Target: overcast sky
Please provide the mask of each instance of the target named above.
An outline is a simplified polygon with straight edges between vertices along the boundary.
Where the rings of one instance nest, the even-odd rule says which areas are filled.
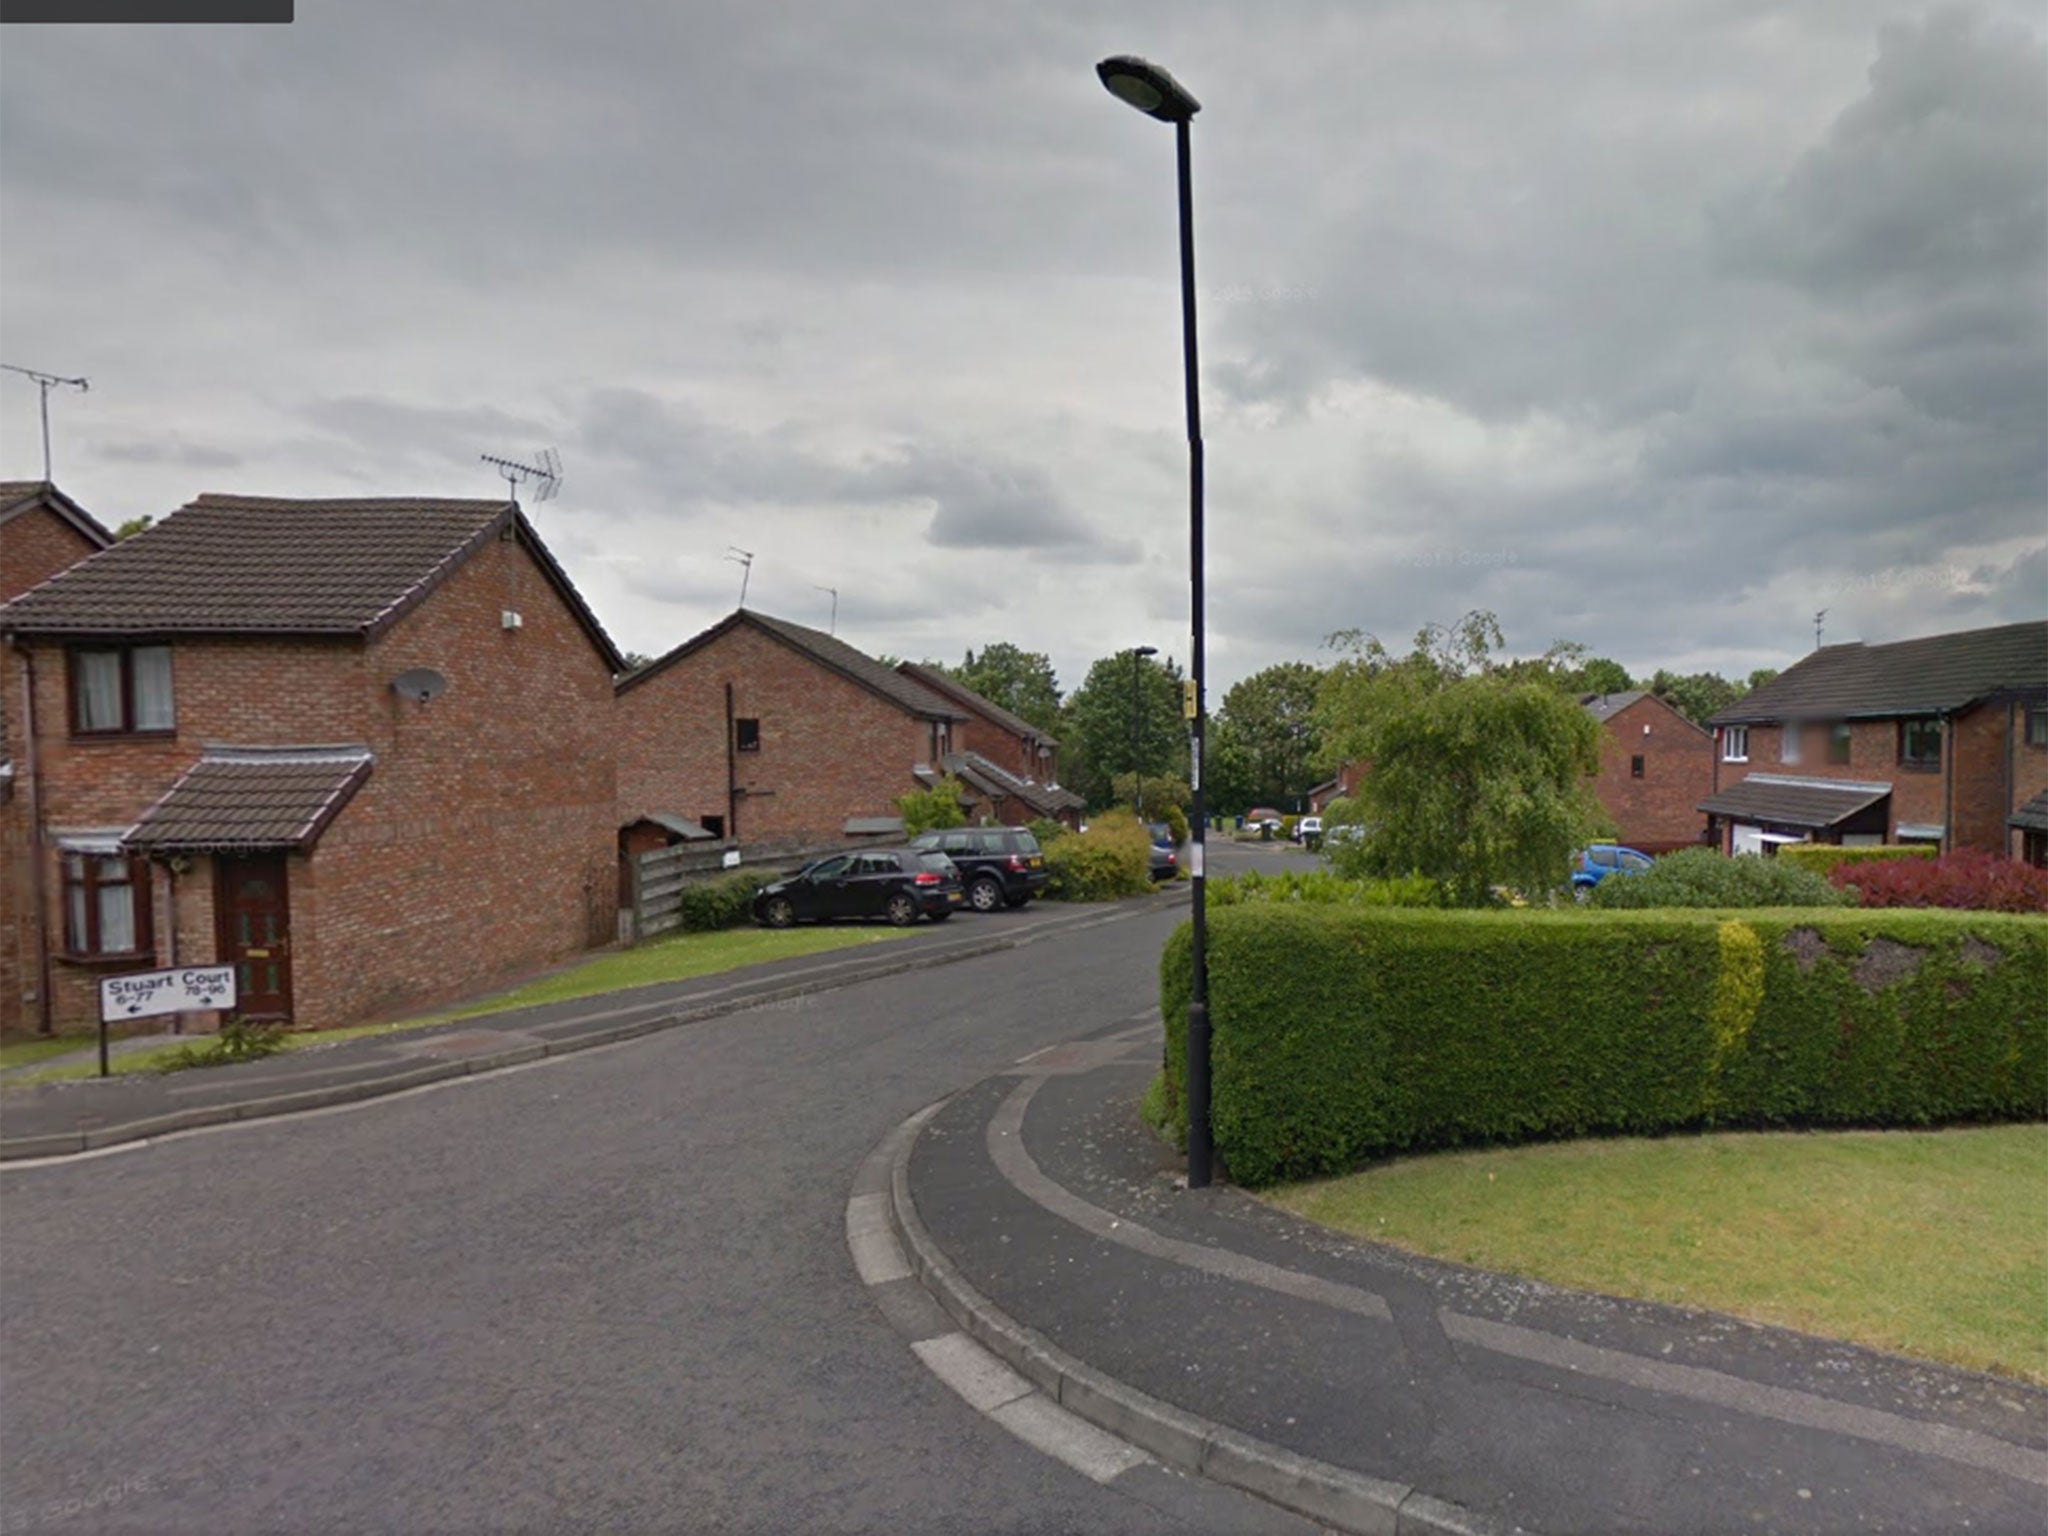
[[[1172,131],[1110,98],[1091,66],[1116,51],[1156,58],[1204,103],[1194,126],[1197,263],[1207,441],[1211,693],[1355,625],[1401,643],[1421,624],[1493,608],[1518,652],[1572,638],[1641,672],[1784,666],[1811,647],[1818,608],[1829,640],[1883,640],[2042,616],[2048,609],[2048,72],[2038,3],[1888,6],[1881,0],[1469,0],[1128,4],[302,0],[285,27],[9,27],[0,54],[0,359],[92,380],[52,399],[57,481],[110,524],[215,490],[304,496],[495,493],[479,454],[560,449],[567,480],[534,520],[622,647],[658,653],[720,618],[739,596],[729,545],[754,551],[749,605],[823,628],[837,587],[839,634],[870,651],[947,660],[999,638],[1050,653],[1067,688],[1095,657],[1137,643],[1188,654],[1187,524]],[[34,386],[0,379],[0,474],[40,475]]]

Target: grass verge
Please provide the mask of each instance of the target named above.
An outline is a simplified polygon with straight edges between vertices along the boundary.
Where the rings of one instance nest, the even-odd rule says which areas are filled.
[[[286,1034],[282,1049],[289,1051],[417,1029],[472,1017],[717,974],[753,965],[881,942],[921,930],[892,928],[822,926],[787,930],[741,929],[683,934],[575,963],[508,991],[491,994],[457,1007],[400,1021]],[[114,1074],[164,1071],[193,1041],[118,1057],[110,1064]],[[97,1076],[95,1061],[19,1073],[0,1084],[10,1090],[40,1083]],[[22,1042],[53,1047],[44,1056],[92,1048],[93,1035],[60,1036],[65,1051],[56,1050],[53,1042]],[[209,1036],[193,1037],[202,1044]]]
[[[10,1042],[0,1046],[0,1070],[31,1066],[38,1062],[96,1047],[96,1034],[64,1034]]]
[[[1819,1335],[2048,1384],[2048,1225],[2041,1220],[2040,1191],[2048,1185],[2048,1125],[2024,1125],[1915,1132],[1737,1133],[1655,1139],[1601,1139],[1401,1159],[1345,1177],[1268,1190],[1264,1198],[1310,1219],[1406,1250],[1582,1289],[1718,1311]]]

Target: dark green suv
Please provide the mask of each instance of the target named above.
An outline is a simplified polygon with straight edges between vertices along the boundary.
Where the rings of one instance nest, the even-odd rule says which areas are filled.
[[[1039,844],[1029,829],[1001,826],[931,830],[912,840],[913,847],[945,853],[958,868],[969,906],[980,912],[991,912],[1002,906],[1020,907],[1042,888],[1049,877]]]

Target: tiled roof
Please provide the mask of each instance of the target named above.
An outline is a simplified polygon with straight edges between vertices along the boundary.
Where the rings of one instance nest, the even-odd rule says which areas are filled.
[[[1644,690],[1629,690],[1621,692],[1584,694],[1580,698],[1580,703],[1595,719],[1604,723],[1645,696]]]
[[[1042,815],[1051,816],[1063,809],[1078,808],[1085,802],[1072,792],[1056,786],[1044,785],[1011,774],[980,754],[970,752],[949,754],[941,760],[945,771],[984,795],[996,798],[1015,797]]]
[[[2048,789],[2034,796],[2015,811],[2008,819],[2009,826],[2038,831],[2048,831]]]
[[[309,849],[370,774],[373,758],[367,747],[214,748],[207,751],[127,833],[122,842],[139,853]]]
[[[619,691],[623,693],[745,623],[801,652],[824,667],[869,689],[910,713],[924,719],[954,721],[966,719],[960,708],[890,667],[826,633],[743,608],[618,682]]]
[[[37,481],[0,481],[0,525],[38,506],[47,507],[100,549],[114,543],[114,534],[53,483]]]
[[[1869,718],[1946,712],[2006,690],[2048,689],[2048,619],[1876,645],[1853,643],[1824,647],[1808,655],[1767,684],[1714,714],[1713,725],[1794,720]]]
[[[390,626],[509,523],[615,672],[624,666],[603,629],[517,508],[503,501],[427,499],[297,500],[206,494],[149,529],[120,542],[0,608],[0,629],[45,634],[265,634],[371,636]]]
[[[1016,714],[986,698],[955,678],[934,668],[906,661],[899,664],[897,670],[914,681],[993,721],[1005,730],[1024,739],[1055,747],[1059,745],[1057,739]]]
[[[1838,781],[1787,776],[1755,774],[1722,789],[1699,803],[1698,810],[1745,820],[1817,829],[1831,826],[1889,796],[1892,786],[1887,782]]]

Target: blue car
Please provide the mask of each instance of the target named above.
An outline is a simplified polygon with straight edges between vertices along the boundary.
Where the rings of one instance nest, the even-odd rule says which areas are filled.
[[[1638,874],[1650,868],[1652,861],[1650,857],[1632,848],[1612,843],[1594,843],[1576,855],[1570,881],[1574,898],[1583,901],[1589,897],[1593,888],[1603,879],[1612,874]]]

